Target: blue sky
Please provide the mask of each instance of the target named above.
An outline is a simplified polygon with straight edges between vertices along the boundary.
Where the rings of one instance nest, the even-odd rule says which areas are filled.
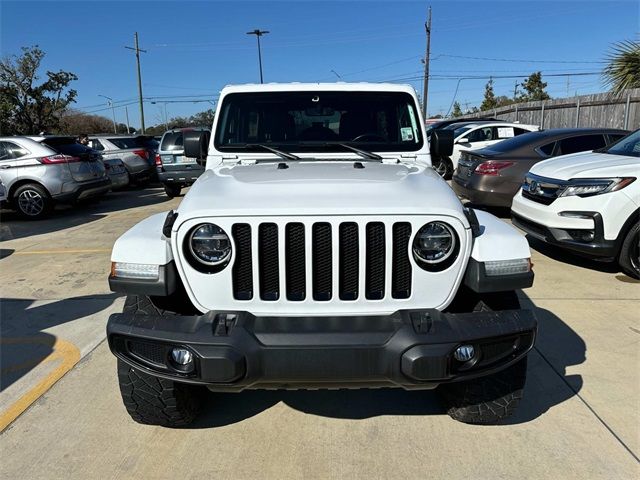
[[[113,97],[120,106],[136,101],[135,55],[123,46],[133,44],[133,32],[138,31],[141,40],[143,85],[147,126],[161,122],[161,105],[149,101],[166,101],[168,116],[187,115],[209,108],[224,84],[258,82],[256,38],[244,33],[257,28],[272,32],[262,38],[265,82],[339,80],[333,70],[346,81],[390,81],[413,84],[420,94],[425,44],[424,24],[428,5],[433,7],[431,80],[429,90],[429,114],[447,113],[460,77],[471,76],[519,76],[541,69],[552,97],[603,91],[602,80],[596,75],[551,77],[558,74],[598,72],[611,42],[636,38],[640,23],[638,1],[438,1],[254,2],[92,1],[0,1],[0,49],[3,55],[19,53],[20,47],[37,44],[46,52],[45,69],[73,71],[79,78],[74,85],[78,93],[76,106],[85,111],[109,115],[99,94]],[[481,103],[486,79],[461,80],[457,97],[463,107]],[[516,78],[495,78],[495,94],[512,95]],[[132,127],[140,124],[136,104],[128,106]],[[124,107],[116,109],[117,120],[124,122]]]

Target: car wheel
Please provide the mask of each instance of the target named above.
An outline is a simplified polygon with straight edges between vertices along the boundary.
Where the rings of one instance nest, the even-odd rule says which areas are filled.
[[[640,223],[636,223],[627,234],[622,245],[619,256],[619,265],[625,273],[633,278],[640,279]]]
[[[173,198],[179,196],[181,192],[182,187],[180,185],[170,184],[165,184],[164,187],[165,192],[168,197]]]
[[[26,218],[35,220],[44,218],[50,213],[53,207],[53,202],[48,192],[41,186],[37,184],[26,184],[17,188],[13,195],[13,201],[15,209]]]
[[[120,389],[123,403],[132,419],[137,423],[170,427],[181,427],[190,424],[197,416],[200,411],[205,391],[203,387],[195,386],[157,377],[141,371],[118,359],[117,370]],[[130,295],[126,299],[123,311],[125,313],[142,316],[146,315],[173,316],[177,314],[173,311],[167,310],[156,304],[147,296]]]
[[[453,173],[453,165],[450,159],[445,157],[439,159],[434,162],[433,167],[438,174],[443,178],[447,180],[451,178]]]
[[[527,363],[527,356],[509,367],[494,374],[470,380],[440,385],[437,390],[438,394],[450,417],[463,423],[476,424],[495,424],[512,415],[522,399],[524,386],[526,381]],[[496,293],[485,294],[473,299],[472,312],[520,309],[519,301],[515,292],[500,292]]]

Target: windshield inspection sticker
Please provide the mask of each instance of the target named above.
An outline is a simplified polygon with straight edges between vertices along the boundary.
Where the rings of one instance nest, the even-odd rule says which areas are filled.
[[[402,141],[412,141],[414,137],[413,134],[413,129],[410,127],[402,127],[401,130],[401,137]]]

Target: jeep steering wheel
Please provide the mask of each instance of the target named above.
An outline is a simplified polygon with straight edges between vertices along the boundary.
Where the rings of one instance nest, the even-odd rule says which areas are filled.
[[[366,133],[357,136],[350,141],[356,142],[354,141],[367,140],[380,141],[384,142],[385,140],[384,138],[379,135],[372,133]]]

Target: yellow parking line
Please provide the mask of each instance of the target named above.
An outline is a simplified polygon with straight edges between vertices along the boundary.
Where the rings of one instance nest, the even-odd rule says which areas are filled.
[[[50,388],[80,360],[80,352],[78,348],[70,342],[60,339],[56,339],[53,346],[53,352],[42,360],[40,363],[50,362],[57,360],[61,360],[60,365],[30,390],[23,395],[6,410],[0,414],[0,432],[2,431],[21,414],[36,400]],[[0,340],[0,344],[8,345],[48,343],[49,339],[34,337],[23,337],[19,338],[5,338]]]
[[[22,251],[16,252],[12,255],[39,255],[62,254],[69,254],[92,253],[107,253],[111,252],[111,249],[59,249],[55,250],[40,250]]]

